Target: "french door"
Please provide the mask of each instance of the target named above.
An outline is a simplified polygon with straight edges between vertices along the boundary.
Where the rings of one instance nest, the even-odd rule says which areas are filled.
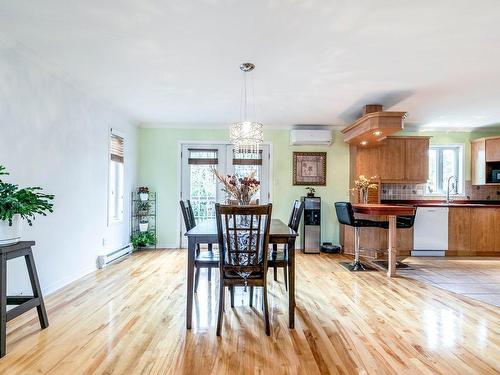
[[[258,199],[261,204],[267,203],[270,198],[269,184],[270,178],[270,145],[262,145],[258,154],[235,154],[232,145],[224,144],[201,144],[192,143],[182,144],[181,153],[181,200],[190,200],[195,218],[197,223],[207,220],[215,219],[215,202],[224,203],[228,198],[222,190],[222,184],[218,182],[213,173],[214,169],[223,175],[235,175],[242,178],[254,173],[256,179],[261,182],[260,190],[253,199]],[[186,247],[186,240],[184,235],[184,227],[181,223],[181,246]]]

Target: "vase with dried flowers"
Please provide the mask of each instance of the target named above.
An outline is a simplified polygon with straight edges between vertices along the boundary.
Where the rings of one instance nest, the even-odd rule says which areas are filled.
[[[360,203],[364,204],[368,203],[368,194],[369,190],[374,189],[378,189],[378,184],[374,182],[376,180],[376,176],[371,176],[373,177],[368,178],[361,174],[354,182],[354,188],[350,190],[354,195],[359,194],[359,199]]]
[[[229,175],[225,176],[218,173],[215,167],[212,171],[216,177],[223,185],[222,191],[223,191],[227,194],[229,199],[238,202],[239,205],[249,205],[254,195],[259,191],[260,187],[260,182],[255,177],[255,172],[250,173],[247,177],[240,178],[234,175]]]

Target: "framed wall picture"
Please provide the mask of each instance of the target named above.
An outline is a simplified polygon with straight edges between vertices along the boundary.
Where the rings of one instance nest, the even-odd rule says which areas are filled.
[[[293,185],[307,185],[326,186],[326,164],[327,152],[293,152]]]

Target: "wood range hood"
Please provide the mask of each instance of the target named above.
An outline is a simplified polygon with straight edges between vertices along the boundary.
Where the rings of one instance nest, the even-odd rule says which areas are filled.
[[[346,143],[368,147],[379,144],[379,142],[384,140],[388,136],[404,129],[404,120],[407,114],[406,112],[387,112],[383,111],[383,106],[378,104],[364,105],[363,112],[363,116],[352,124],[341,131],[344,136],[344,140]]]

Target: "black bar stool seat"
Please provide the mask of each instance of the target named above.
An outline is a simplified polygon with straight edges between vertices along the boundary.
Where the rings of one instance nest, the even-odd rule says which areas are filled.
[[[43,330],[49,326],[48,319],[44,303],[32,252],[32,247],[36,243],[33,241],[25,241],[15,244],[0,247],[0,341],[0,358],[6,355],[6,323],[24,313],[36,307],[41,327]],[[24,256],[33,293],[33,296],[7,296],[6,290],[7,270],[7,260],[13,259]],[[15,307],[7,311],[7,305],[15,305]]]

